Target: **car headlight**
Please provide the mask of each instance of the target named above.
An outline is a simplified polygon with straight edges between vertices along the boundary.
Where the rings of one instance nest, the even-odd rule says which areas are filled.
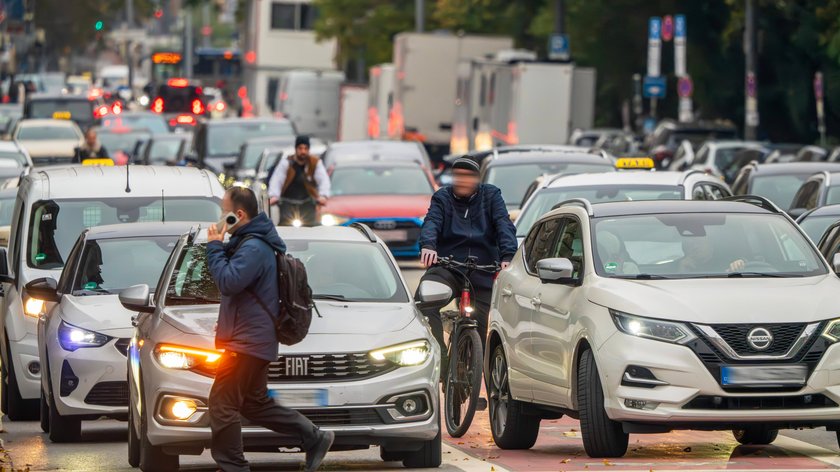
[[[324,214],[321,218],[321,225],[326,226],[337,226],[346,223],[348,220],[348,218],[331,214]]]
[[[111,337],[98,333],[74,326],[62,321],[58,329],[58,335],[59,343],[64,350],[72,352],[80,348],[99,347],[110,341]]]
[[[217,364],[222,354],[221,352],[189,347],[166,344],[161,344],[156,347],[154,353],[156,358],[161,365],[166,368],[184,370],[194,370],[209,375],[213,375]]]
[[[634,336],[672,343],[680,344],[684,344],[692,340],[696,337],[685,324],[681,323],[641,317],[613,310],[609,310],[618,329],[626,334]]]
[[[35,298],[27,297],[24,306],[24,313],[29,316],[37,318],[44,312],[45,306],[45,301]]]
[[[840,341],[840,318],[829,321],[822,333],[822,336],[832,342],[832,343]]]
[[[429,343],[425,340],[420,340],[375,350],[370,352],[370,356],[376,361],[389,361],[401,366],[408,366],[419,365],[425,362],[428,358],[431,352]]]

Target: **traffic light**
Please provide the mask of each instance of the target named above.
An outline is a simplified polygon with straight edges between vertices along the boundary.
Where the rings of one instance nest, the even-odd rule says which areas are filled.
[[[103,21],[99,20],[100,21],[96,21],[95,25],[95,29],[96,31],[100,31],[103,29],[104,25]]]
[[[157,8],[154,12],[154,17],[157,19],[161,19],[163,16],[163,11],[161,8]]]

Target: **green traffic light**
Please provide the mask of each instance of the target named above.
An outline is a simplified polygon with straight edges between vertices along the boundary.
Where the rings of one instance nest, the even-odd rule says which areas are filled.
[[[99,31],[103,29],[104,24],[103,21],[100,20],[95,23],[95,30]]]

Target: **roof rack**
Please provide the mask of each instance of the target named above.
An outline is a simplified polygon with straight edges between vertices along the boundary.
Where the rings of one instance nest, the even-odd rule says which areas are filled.
[[[584,208],[589,216],[593,216],[594,212],[590,202],[586,199],[582,198],[574,198],[559,203],[553,206],[551,210],[555,210],[564,206],[578,205]]]
[[[735,196],[726,197],[720,200],[723,201],[727,201],[747,203],[754,205],[774,213],[784,213],[780,208],[767,198],[756,195],[737,195]]]
[[[369,241],[374,243],[377,241],[375,233],[371,229],[371,228],[364,224],[359,222],[354,222],[349,225],[349,227],[356,229],[362,233]]]
[[[689,176],[697,174],[701,174],[705,175],[706,173],[705,172],[698,169],[691,169],[684,171],[678,182],[678,185],[683,185]]]

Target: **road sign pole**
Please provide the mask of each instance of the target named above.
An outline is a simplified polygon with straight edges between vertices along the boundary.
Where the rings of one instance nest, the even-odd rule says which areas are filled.
[[[744,37],[745,65],[745,118],[744,137],[748,140],[755,140],[757,137],[757,128],[759,124],[759,116],[757,103],[757,79],[756,75],[757,65],[757,59],[755,47],[755,17],[754,0],[746,0],[746,25]]]
[[[815,72],[813,85],[816,102],[816,108],[818,123],[818,130],[820,134],[820,140],[821,146],[825,147],[826,143],[826,132],[824,108],[824,89],[823,74],[820,72]]]

